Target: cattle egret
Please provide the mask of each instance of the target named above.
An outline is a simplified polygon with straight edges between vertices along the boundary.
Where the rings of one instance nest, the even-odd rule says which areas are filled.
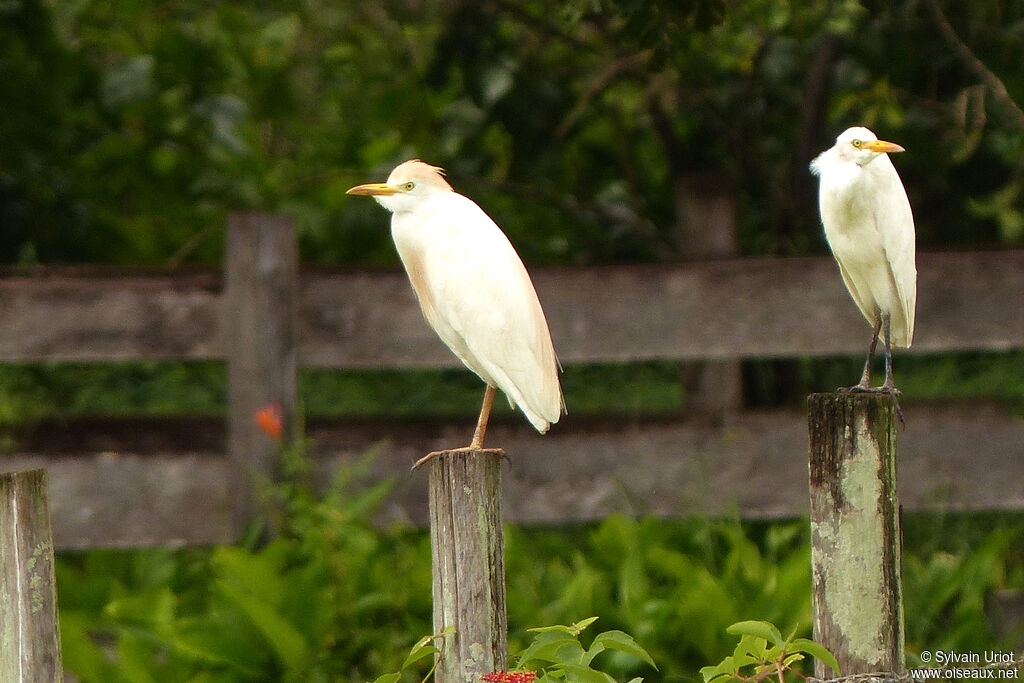
[[[475,202],[453,191],[440,169],[415,159],[396,166],[385,183],[371,183],[350,188],[348,194],[373,196],[377,202],[392,213],[391,235],[427,322],[464,364],[487,384],[477,426],[470,445],[455,451],[480,450],[497,387],[504,391],[512,407],[519,407],[533,426],[544,434],[565,409],[558,377],[558,366],[547,322],[533,284],[519,256],[501,229]],[[443,451],[429,454],[416,463],[417,467]]]
[[[819,155],[810,164],[811,171],[820,178],[819,207],[825,234],[846,286],[863,315],[873,327],[874,332],[860,383],[846,390],[883,392],[898,397],[892,374],[891,344],[908,348],[912,343],[916,304],[915,230],[911,207],[903,185],[887,153],[904,152],[904,147],[878,139],[867,127],[851,127],[839,135],[834,146]],[[884,334],[886,379],[880,387],[871,387],[871,369],[880,331]],[[896,403],[897,412],[902,422],[901,411]]]

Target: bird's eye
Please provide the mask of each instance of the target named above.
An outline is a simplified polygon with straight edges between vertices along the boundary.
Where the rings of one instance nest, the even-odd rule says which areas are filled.
[[[861,140],[859,139],[855,139],[850,143],[856,148],[860,148],[863,144]]]
[[[409,181],[405,183],[404,182],[403,189],[406,191],[410,191],[415,188],[415,184],[413,181]]]

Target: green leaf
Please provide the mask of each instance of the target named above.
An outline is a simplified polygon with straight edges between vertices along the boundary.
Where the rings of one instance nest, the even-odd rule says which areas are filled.
[[[591,662],[597,655],[606,650],[605,646],[595,640],[589,648],[580,659],[580,663],[586,666],[590,666]]]
[[[169,624],[173,621],[177,600],[169,587],[165,585],[125,596],[107,604],[105,611],[108,616],[121,622],[132,624],[143,624],[155,627]]]
[[[436,639],[443,638],[454,634],[456,629],[452,626],[448,626],[439,634],[432,634],[422,637],[411,649],[409,654],[402,665],[401,669],[404,670],[417,661],[431,655],[435,654],[438,650],[433,644]]]
[[[553,625],[553,626],[530,628],[527,632],[542,633],[549,633],[556,632],[571,636],[575,635],[571,627],[563,625]]]
[[[595,646],[600,645],[604,648],[617,650],[633,656],[645,662],[656,669],[658,668],[648,652],[641,646],[637,643],[633,637],[619,630],[610,630],[602,633],[595,637],[591,650]]]
[[[380,676],[371,683],[397,683],[401,677],[401,673],[388,673]]]
[[[216,585],[221,594],[237,605],[260,631],[267,642],[287,668],[293,672],[303,671],[309,659],[309,645],[301,633],[282,615],[276,611],[260,596],[255,595],[232,583],[218,579]]]
[[[599,617],[594,616],[589,618],[584,619],[572,625],[571,629],[574,635],[578,635],[592,624],[597,621]]]
[[[563,671],[571,676],[570,680],[582,683],[616,683],[614,678],[604,672],[595,670],[583,665],[571,663],[562,663],[552,667],[557,671]]]
[[[820,644],[812,640],[803,638],[797,638],[790,643],[789,649],[795,651],[806,653],[820,660],[826,664],[835,672],[837,676],[842,676],[838,662],[834,655],[826,648]]]
[[[756,662],[762,662],[771,658],[767,649],[767,641],[763,638],[749,635],[745,635],[741,637],[734,650],[733,655],[736,661],[737,668]]]
[[[546,631],[539,634],[530,645],[519,657],[519,666],[529,668],[526,664],[532,660],[549,663],[561,663],[565,662],[576,663],[581,662],[585,652],[577,639],[560,631]]]
[[[734,635],[749,635],[761,638],[780,646],[784,645],[785,641],[777,628],[770,622],[749,620],[735,623],[726,628],[727,633]]]
[[[118,645],[117,649],[119,666],[125,676],[134,682],[141,683],[157,683],[158,678],[153,674],[157,673],[155,663],[157,659],[154,654],[152,645],[146,642],[144,638],[131,631],[122,631],[118,640]]]
[[[272,655],[264,649],[260,632],[249,624],[241,624],[241,614],[236,610],[218,610],[218,612],[200,617],[185,617],[177,620],[170,638],[170,644],[177,655],[206,667],[212,665],[223,673],[223,669],[229,667],[250,677],[258,677],[261,667],[268,665]]]
[[[716,665],[702,667],[699,671],[705,683],[709,683],[723,678],[730,679],[735,678],[737,671],[737,667],[733,666],[733,657],[726,657],[724,660]]]
[[[412,651],[403,662],[401,669],[404,670],[416,662],[427,657],[435,654],[437,650],[433,645],[426,645]]]
[[[120,683],[127,680],[116,669],[105,653],[96,643],[92,637],[90,631],[95,621],[94,615],[63,609],[60,614],[60,630],[61,644],[65,668],[77,674],[80,679],[88,681],[105,681]]]
[[[782,663],[783,668],[790,668],[795,662],[801,661],[805,659],[805,655],[798,652],[787,654]]]

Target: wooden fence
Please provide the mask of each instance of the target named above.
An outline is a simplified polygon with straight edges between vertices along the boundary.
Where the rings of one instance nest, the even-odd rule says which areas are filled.
[[[234,219],[231,231],[244,230],[254,241],[224,271],[81,268],[8,269],[0,274],[0,362],[111,361],[148,358],[228,359],[229,375],[258,383],[240,395],[233,387],[228,422],[241,429],[255,401],[291,390],[274,374],[290,370],[276,366],[355,368],[455,366],[456,361],[424,323],[402,272],[295,269],[281,262],[280,246],[294,240],[288,222],[251,216]],[[737,513],[754,519],[807,514],[807,417],[800,411],[741,411],[722,415],[686,414],[671,418],[577,417],[571,412],[546,436],[538,436],[518,417],[493,423],[487,441],[503,446],[513,460],[504,477],[506,519],[530,522],[596,519],[616,511],[665,515]],[[659,359],[705,360],[863,354],[870,331],[848,297],[830,258],[716,260],[676,265],[532,269],[562,364]],[[60,547],[203,543],[230,541],[237,526],[241,460],[226,457],[232,427],[220,421],[173,418],[162,420],[87,420],[43,424],[18,438],[13,453],[0,459],[0,469],[15,470],[45,465],[49,469],[55,543]],[[1019,509],[1024,507],[1024,420],[995,404],[904,401],[908,427],[901,434],[900,491],[905,509]],[[1024,348],[1024,251],[919,254],[918,322],[914,348],[906,353]],[[396,485],[381,513],[383,520],[427,521],[426,484],[407,468],[422,453],[465,441],[472,428],[472,415],[464,421],[350,420],[308,424],[325,469],[378,449],[366,479],[396,478]],[[238,326],[271,330],[273,353]],[[263,291],[264,306],[245,308],[245,298]],[[244,286],[227,278],[256,278]]]

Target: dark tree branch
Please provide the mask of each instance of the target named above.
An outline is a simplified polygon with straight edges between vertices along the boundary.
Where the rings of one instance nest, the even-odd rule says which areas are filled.
[[[613,83],[618,77],[624,73],[642,68],[650,60],[653,50],[649,49],[627,56],[610,63],[604,71],[598,75],[594,81],[581,96],[578,102],[566,116],[556,130],[555,137],[559,139],[564,137],[584,112],[590,101]]]
[[[960,38],[944,14],[938,0],[928,0],[927,3],[930,8],[939,31],[954,50],[973,72],[978,75],[998,100],[1004,105],[1019,128],[1024,132],[1024,113],[1009,93],[1001,79],[986,66]]]

